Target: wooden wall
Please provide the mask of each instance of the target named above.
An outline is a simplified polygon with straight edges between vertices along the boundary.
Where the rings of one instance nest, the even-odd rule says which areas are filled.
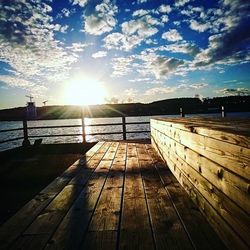
[[[217,121],[204,121],[195,119],[191,120],[183,119],[151,119],[151,140],[155,148],[165,161],[172,172],[210,223],[229,249],[250,249],[250,220],[249,216],[250,210],[250,173],[249,169],[250,155],[250,137],[243,135],[247,131],[243,131],[247,126],[243,125],[242,133],[236,134],[239,130],[235,129],[235,134],[230,129],[230,122],[226,123]]]

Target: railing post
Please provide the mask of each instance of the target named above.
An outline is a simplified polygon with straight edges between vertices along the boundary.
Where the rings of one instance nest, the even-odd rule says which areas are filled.
[[[124,116],[122,116],[122,128],[123,136],[123,140],[126,140],[126,117]]]
[[[181,117],[185,117],[185,115],[182,108],[180,108],[180,115]]]
[[[22,143],[22,146],[29,146],[30,144],[30,142],[28,138],[28,134],[27,121],[25,118],[23,121],[23,133],[24,139]]]
[[[226,114],[224,106],[221,106],[221,116],[222,118],[226,117]]]
[[[82,142],[85,143],[86,143],[86,139],[85,126],[85,119],[84,121],[85,118],[83,112],[83,110],[81,114],[82,129]]]

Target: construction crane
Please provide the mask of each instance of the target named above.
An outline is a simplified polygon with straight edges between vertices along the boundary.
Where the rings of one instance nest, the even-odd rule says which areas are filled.
[[[34,97],[30,95],[31,96],[26,95],[27,98],[30,98],[30,102],[32,102],[32,100]]]
[[[43,101],[44,106],[46,106],[46,103],[49,101],[47,100],[45,101]]]

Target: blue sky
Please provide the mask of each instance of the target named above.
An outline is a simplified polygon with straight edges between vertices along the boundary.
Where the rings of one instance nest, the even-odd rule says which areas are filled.
[[[81,104],[90,104],[108,102],[148,102],[167,98],[200,96],[205,97],[232,95],[250,95],[250,2],[241,0],[198,1],[192,0],[161,1],[153,0],[116,1],[108,0],[19,0],[11,1],[3,0],[0,4],[0,108],[24,106],[27,99],[25,95],[32,94],[37,105],[41,106],[43,101],[48,100],[48,105]]]

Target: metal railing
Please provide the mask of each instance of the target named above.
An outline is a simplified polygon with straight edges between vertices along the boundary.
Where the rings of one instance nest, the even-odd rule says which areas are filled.
[[[82,140],[84,144],[86,141],[86,136],[112,135],[117,135],[122,134],[123,141],[127,139],[127,134],[138,133],[150,133],[150,130],[145,130],[127,131],[126,127],[127,125],[131,125],[150,124],[150,122],[126,122],[126,118],[125,116],[119,117],[123,120],[122,121],[121,123],[113,123],[91,124],[85,124],[85,118],[82,114],[81,121],[81,125],[68,125],[46,126],[42,126],[28,127],[27,124],[27,120],[23,120],[23,127],[21,128],[8,129],[0,130],[0,134],[3,132],[19,131],[22,130],[23,132],[23,136],[0,141],[0,144],[9,142],[17,140],[23,139],[23,145],[30,145],[29,138],[33,138],[56,137],[78,136],[82,136]],[[71,134],[60,134],[40,135],[30,135],[28,134],[28,130],[56,128],[78,128],[76,127],[80,127],[82,128],[82,132],[81,134],[77,133]],[[84,131],[86,127],[97,127],[100,126],[120,126],[122,127],[122,131],[118,132],[113,132],[93,133],[88,134]],[[224,106],[221,106],[221,117],[226,117],[226,114]],[[180,116],[185,118],[185,114],[183,108],[180,108]],[[116,117],[102,117],[105,118],[118,118]]]
[[[138,133],[138,134],[143,133],[150,133],[150,130],[140,130],[128,131],[126,126],[129,125],[133,125],[150,124],[150,122],[126,122],[126,117],[124,116],[120,117],[122,122],[118,123],[112,123],[90,124],[85,124],[85,117],[81,117],[81,125],[64,125],[42,126],[30,126],[30,128],[27,124],[27,120],[23,120],[23,127],[21,128],[8,129],[0,130],[0,133],[6,132],[17,131],[23,131],[23,136],[9,139],[0,141],[0,144],[9,142],[17,140],[23,139],[23,145],[30,145],[29,138],[61,137],[74,136],[82,136],[82,140],[84,144],[86,141],[86,137],[89,136],[115,135],[122,135],[122,139],[125,140],[127,139],[127,134]],[[29,135],[29,130],[44,129],[53,129],[56,128],[82,128],[82,133],[59,134],[53,134]],[[117,132],[106,132],[90,133],[86,133],[86,127],[99,127],[102,126],[121,126],[122,130]],[[116,117],[111,117],[114,118],[118,118]]]

